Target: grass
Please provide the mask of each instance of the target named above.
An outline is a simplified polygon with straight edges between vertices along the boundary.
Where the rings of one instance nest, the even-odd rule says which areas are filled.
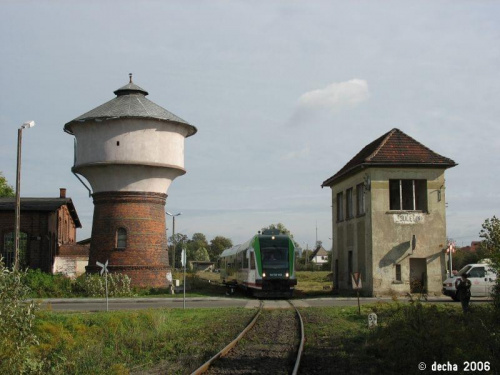
[[[296,275],[298,283],[295,289],[294,295],[299,298],[325,296],[331,296],[332,294],[331,290],[332,282],[329,277],[330,271],[297,271]],[[220,273],[204,272],[198,272],[195,276],[204,282],[196,284],[199,287],[206,288],[209,280],[211,280],[212,292],[216,292],[218,288],[225,293],[225,289],[217,285],[220,281]]]
[[[148,310],[136,312],[125,311],[102,313],[80,313],[66,314],[47,312],[40,312],[35,327],[40,344],[32,349],[36,356],[44,360],[43,372],[50,374],[125,374],[154,369],[159,373],[178,374],[190,373],[228,343],[243,329],[256,311],[248,309],[225,308],[221,309],[172,310],[166,309]]]
[[[497,357],[500,350],[500,326],[497,314],[490,305],[474,306],[470,314],[464,315],[459,306],[420,304],[379,303],[371,305],[363,305],[359,316],[356,307],[302,309],[307,338],[304,358],[300,369],[309,374],[329,373],[333,369],[340,374],[403,374],[422,373],[417,367],[420,362],[425,362],[429,369],[433,363],[455,363],[463,370],[463,361],[489,361],[494,373],[498,373],[500,362]],[[378,316],[378,328],[371,330],[367,327],[367,315],[374,311]]]
[[[186,297],[222,297],[226,295],[226,289],[221,285],[219,285],[219,274],[210,272],[197,272],[199,273],[186,272]],[[171,294],[169,288],[152,288],[150,289],[136,289],[135,294],[140,297],[152,297],[173,298],[177,298],[183,295],[183,291],[179,290],[175,294]],[[180,282],[181,288],[183,283],[183,272],[175,272],[173,275],[173,279],[178,279]]]
[[[328,271],[296,271],[297,285],[295,291],[295,296],[301,298],[309,296],[316,296],[314,297],[332,295],[332,282],[329,276],[332,273]]]
[[[76,281],[60,275],[53,275],[42,272],[38,270],[30,270],[27,274],[24,281],[31,290],[30,298],[68,298],[89,297],[78,287],[81,278]],[[220,283],[220,274],[211,272],[200,272],[194,273],[188,272],[186,275],[186,283],[187,287],[186,292],[186,297],[204,297],[209,296],[218,297],[222,297],[226,295],[226,290]],[[295,292],[295,296],[301,298],[332,295],[331,291],[332,283],[328,276],[331,273],[327,271],[296,271],[298,283]],[[176,298],[183,295],[181,290],[177,290],[176,294],[171,294],[170,289],[166,288],[136,288],[127,296],[144,297]],[[180,280],[182,286],[183,272],[174,272],[173,278]],[[243,293],[237,293],[236,296],[246,298],[247,296]]]
[[[339,374],[401,374],[422,373],[417,369],[418,363],[452,363],[462,366],[464,361],[489,361],[494,374],[500,369],[500,315],[490,304],[473,305],[470,313],[464,315],[459,305],[443,305],[423,304],[417,301],[410,303],[380,303],[361,306],[361,315],[356,307],[301,308],[306,331],[305,351],[301,366],[301,373],[314,374],[331,373],[332,369]],[[35,328],[40,344],[31,348],[32,353],[44,363],[40,372],[51,374],[106,374],[153,373],[188,374],[231,341],[251,319],[256,310],[240,308],[218,309],[165,309],[88,313],[56,313],[43,311],[38,314]],[[378,315],[378,327],[369,330],[366,317],[373,312]]]

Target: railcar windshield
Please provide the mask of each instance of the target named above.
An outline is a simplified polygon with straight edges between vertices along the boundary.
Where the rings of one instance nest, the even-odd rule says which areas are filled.
[[[268,238],[261,238],[260,241],[263,267],[269,269],[279,269],[288,268],[288,258],[289,248],[288,237],[282,238],[275,237],[275,239]]]

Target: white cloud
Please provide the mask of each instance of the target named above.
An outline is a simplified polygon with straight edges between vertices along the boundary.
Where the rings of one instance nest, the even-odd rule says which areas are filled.
[[[324,88],[310,91],[302,94],[298,100],[298,110],[326,110],[334,113],[345,109],[350,109],[355,107],[369,98],[369,93],[367,81],[360,79],[353,79],[345,82],[332,83]]]

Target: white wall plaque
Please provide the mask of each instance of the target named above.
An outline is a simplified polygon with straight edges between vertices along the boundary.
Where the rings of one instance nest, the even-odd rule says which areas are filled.
[[[424,222],[424,215],[421,213],[401,213],[399,214],[393,214],[394,222],[397,224],[407,225],[420,224]]]

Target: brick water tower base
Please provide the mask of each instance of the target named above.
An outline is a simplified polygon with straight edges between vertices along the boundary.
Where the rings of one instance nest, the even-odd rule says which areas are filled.
[[[165,229],[165,210],[166,194],[143,192],[101,192],[93,194],[94,211],[89,260],[89,264],[86,268],[87,273],[94,273],[99,272],[101,268],[96,265],[96,260],[104,264],[108,259],[108,272],[113,273],[120,273],[128,275],[131,279],[131,285],[138,287],[167,287],[169,283],[166,276],[169,271],[167,244]]]

